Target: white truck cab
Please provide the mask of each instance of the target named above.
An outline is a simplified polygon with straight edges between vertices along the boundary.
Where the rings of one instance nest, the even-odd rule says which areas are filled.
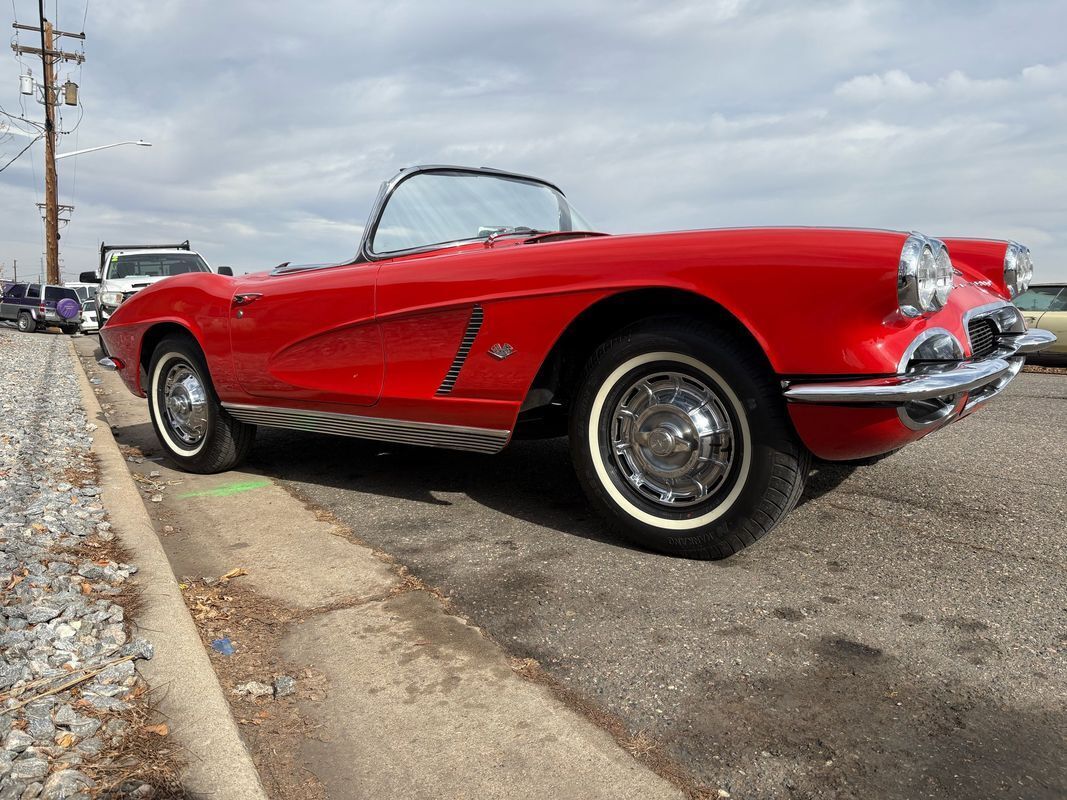
[[[138,291],[167,277],[190,272],[210,272],[211,268],[199,254],[191,250],[188,240],[180,244],[172,245],[101,245],[99,271],[81,273],[81,282],[100,284],[96,296],[96,313],[98,326],[102,327],[120,304]],[[233,274],[229,267],[219,267],[220,274]]]

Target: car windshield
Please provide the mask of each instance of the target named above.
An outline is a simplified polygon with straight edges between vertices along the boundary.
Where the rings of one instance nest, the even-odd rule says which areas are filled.
[[[171,276],[191,272],[206,272],[210,269],[199,255],[191,253],[141,253],[143,254],[112,255],[110,261],[106,277],[113,279],[117,278],[148,277],[153,278]]]
[[[1062,311],[1067,310],[1067,291],[1058,286],[1041,286],[1031,288],[1017,297],[1014,302],[1019,309],[1027,311]]]
[[[370,250],[377,254],[387,254],[434,246],[488,238],[494,234],[589,230],[589,225],[569,204],[562,194],[550,187],[534,181],[499,175],[452,172],[429,172],[417,174],[401,182],[390,197],[374,233]]]

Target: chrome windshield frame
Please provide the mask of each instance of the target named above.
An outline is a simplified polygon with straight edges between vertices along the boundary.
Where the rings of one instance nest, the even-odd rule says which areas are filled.
[[[453,248],[478,240],[474,238],[444,243],[438,243],[386,253],[375,253],[371,248],[372,241],[389,200],[403,182],[417,175],[426,173],[480,175],[523,181],[544,186],[556,192],[567,202],[565,193],[556,185],[546,180],[532,176],[485,167],[468,167],[449,165],[421,165],[402,169],[390,179],[382,184],[372,207],[364,230],[356,260],[366,262],[379,261],[409,255]]]

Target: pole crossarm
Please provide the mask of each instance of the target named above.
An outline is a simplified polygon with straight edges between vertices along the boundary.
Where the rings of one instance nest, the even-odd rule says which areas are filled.
[[[85,58],[84,54],[53,50],[44,51],[40,48],[29,47],[21,45],[12,44],[12,50],[20,55],[31,55],[40,56],[45,55],[66,61],[73,61],[80,64],[85,62]]]
[[[53,36],[63,36],[83,40],[86,38],[84,32],[81,33],[65,32],[57,30],[53,30]],[[12,27],[16,29],[37,32],[41,31],[40,27],[26,25],[15,22]]]

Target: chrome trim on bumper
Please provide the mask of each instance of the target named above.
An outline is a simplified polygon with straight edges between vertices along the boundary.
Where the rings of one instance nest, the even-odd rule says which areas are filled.
[[[1038,352],[1047,348],[1057,341],[1057,336],[1050,331],[1034,328],[1016,336],[1001,335],[1000,340],[1002,346],[1012,346],[1014,352],[1025,354]]]
[[[993,382],[970,394],[960,414],[965,415],[980,405],[1000,394],[1021,370],[1025,362],[1025,358],[1018,356],[1009,359],[1009,371]]]
[[[1021,369],[1024,360],[1020,355],[1040,351],[1052,345],[1058,338],[1049,331],[1034,328],[1020,331],[1002,331],[997,338],[997,349],[988,357],[981,360],[923,364],[917,371],[905,372],[908,362],[902,358],[898,374],[890,377],[821,383],[804,383],[788,386],[782,394],[791,402],[841,404],[897,404],[948,397],[966,392],[974,392],[959,413],[964,414],[977,405],[1000,393]],[[1013,306],[1000,303],[971,310],[965,317],[975,316]],[[906,356],[914,353],[920,344],[940,329],[929,329],[918,336],[906,352]]]
[[[512,431],[371,417],[300,409],[223,403],[225,410],[239,420],[252,424],[407,444],[463,450],[490,454],[498,452],[507,444]]]
[[[901,403],[947,396],[977,388],[997,379],[1010,369],[1009,363],[1001,358],[992,358],[977,362],[960,362],[942,371],[871,379],[828,383],[809,383],[792,385],[783,394],[789,400],[795,402],[845,404],[868,403]]]

